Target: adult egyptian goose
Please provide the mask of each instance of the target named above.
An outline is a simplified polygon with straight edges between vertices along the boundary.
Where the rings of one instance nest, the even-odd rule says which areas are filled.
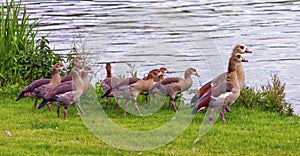
[[[173,77],[167,78],[160,82],[159,82],[152,87],[149,92],[152,93],[158,93],[166,95],[170,97],[169,104],[169,109],[173,109],[176,113],[177,109],[174,102],[176,95],[182,92],[187,90],[192,86],[193,82],[191,76],[192,75],[199,77],[199,75],[197,72],[195,68],[187,68],[184,74],[184,79],[177,77]]]
[[[194,103],[202,97],[210,87],[211,85],[215,85],[219,83],[227,81],[226,80],[226,73],[228,72],[224,72],[205,84],[198,90],[197,94],[192,98],[191,103]],[[244,87],[245,83],[245,76],[244,69],[242,63],[238,63],[236,69],[237,75],[238,77],[239,85],[241,88]],[[237,45],[233,48],[231,55],[234,56],[237,54],[253,53],[252,52],[252,51],[248,49],[245,45],[241,44]],[[230,112],[232,111],[227,107],[226,110]],[[242,62],[246,62],[245,60]]]
[[[136,110],[139,115],[143,115],[142,114],[139,109],[137,102],[136,103],[137,97],[138,95],[148,91],[153,85],[154,83],[154,79],[162,74],[160,70],[156,69],[154,69],[149,72],[147,76],[148,78],[147,80],[132,78],[126,79],[122,81],[112,89],[114,93],[116,98],[122,98],[126,99],[126,101],[124,107],[124,116],[126,116],[126,109],[129,101],[131,100],[134,104],[134,106]]]
[[[82,67],[78,66],[76,66],[72,68],[71,72],[73,79],[72,88],[76,88],[74,91],[74,89],[70,91],[60,94],[56,95],[47,101],[57,105],[58,105],[57,111],[58,117],[59,119],[60,117],[60,107],[63,106],[64,108],[64,119],[66,119],[67,115],[67,111],[68,107],[72,105],[74,102],[79,100],[84,91],[84,83],[80,75],[80,73],[82,69]],[[41,103],[38,108],[42,108],[45,104],[46,106],[47,102],[45,103]]]
[[[106,63],[106,67],[105,65],[106,71],[106,78],[102,81],[101,85],[102,89],[103,87],[104,93],[112,90],[110,90],[110,89],[116,86],[120,81],[120,80],[112,76],[111,65],[111,63]],[[114,97],[114,96],[113,92],[110,92],[107,96],[103,96],[100,98],[106,98],[106,108],[108,105],[108,98],[110,97]],[[116,107],[118,107],[118,103],[116,99]]]
[[[216,109],[220,111],[220,113],[223,122],[226,122],[223,112],[224,109],[230,105],[233,104],[240,94],[240,90],[238,78],[237,69],[238,64],[241,64],[241,62],[248,61],[241,56],[242,55],[237,53],[237,54],[231,56],[229,60],[228,66],[228,70],[226,74],[226,81],[215,84],[211,83],[207,86],[209,86],[206,92],[202,95],[200,99],[194,103],[193,108],[194,106],[194,109],[192,113],[194,114],[203,109],[207,107],[210,107],[210,114],[209,121],[207,122],[211,123],[212,119],[213,113]]]
[[[79,55],[77,56],[72,58],[72,67],[77,66],[81,66],[83,61],[84,61],[83,57]],[[71,81],[72,79],[72,74],[68,74],[66,75],[63,77],[62,77],[61,81],[62,83],[67,81]]]
[[[67,70],[65,66],[61,63],[56,63],[52,68],[52,79],[42,79],[36,80],[29,85],[21,92],[16,100],[17,101],[21,99],[21,98],[30,97],[35,98],[34,107],[35,108],[36,108],[38,99],[40,98],[39,93],[45,89],[45,88],[47,89],[52,87],[61,82],[60,74],[59,71],[62,70]]]
[[[52,78],[48,84],[46,84],[34,89],[33,93],[35,93],[39,98],[43,98],[44,96],[47,92],[49,90],[58,84],[61,83],[61,77],[59,71],[63,70],[65,71],[68,69],[61,63],[57,63],[53,66],[52,71]]]

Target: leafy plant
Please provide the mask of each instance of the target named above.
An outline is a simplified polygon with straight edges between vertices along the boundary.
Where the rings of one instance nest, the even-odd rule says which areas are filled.
[[[291,104],[287,103],[285,100],[285,88],[286,84],[281,84],[281,82],[277,74],[273,74],[275,75],[271,75],[271,84],[269,81],[267,85],[262,85],[261,90],[262,88],[262,102],[265,104],[261,106],[263,110],[269,110],[279,112],[281,115],[284,111],[288,111],[288,114],[293,112],[291,108]]]
[[[245,107],[251,110],[256,109],[264,111],[278,112],[281,114],[279,115],[291,116],[293,112],[293,110],[292,105],[285,100],[285,87],[286,83],[282,84],[277,74],[273,74],[275,75],[271,75],[271,82],[267,82],[269,83],[261,86],[261,89],[255,89],[254,87],[241,89],[241,93],[240,96],[236,102],[237,106],[240,107]]]
[[[127,71],[127,73],[128,73],[133,77],[137,78],[137,72],[135,68],[135,64],[126,63],[126,65],[130,67],[130,71]]]
[[[49,47],[49,43],[48,39],[45,38],[48,36],[43,36],[42,38],[37,40],[36,43],[36,51],[33,53],[35,60],[34,62],[31,62],[31,78],[30,76],[31,80],[33,80],[38,79],[42,77],[46,77],[48,78],[52,76],[51,68],[55,63],[63,61],[60,55],[54,53],[54,51]]]

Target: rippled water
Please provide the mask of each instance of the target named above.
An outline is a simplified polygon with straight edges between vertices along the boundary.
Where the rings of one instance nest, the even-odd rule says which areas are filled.
[[[43,18],[39,28],[43,35],[50,33],[49,38],[51,46],[55,47],[57,53],[68,53],[73,43],[83,43],[84,51],[89,57],[90,63],[101,68],[104,62],[114,61],[114,74],[125,74],[130,69],[123,62],[135,64],[140,76],[145,74],[147,70],[160,66],[166,66],[181,76],[183,71],[190,66],[196,67],[201,76],[200,80],[204,83],[217,74],[225,70],[227,61],[232,48],[237,44],[242,43],[246,44],[254,53],[245,55],[250,62],[244,64],[248,86],[259,86],[266,83],[270,78],[270,73],[278,73],[281,80],[286,83],[286,94],[288,101],[293,103],[296,114],[300,114],[300,107],[299,88],[300,82],[298,65],[300,65],[299,41],[300,37],[300,2],[296,0],[270,0],[266,2],[258,0],[224,0],[190,0],[182,1],[178,0],[170,1],[159,0],[105,1],[96,0],[92,1],[66,1],[50,0],[46,1],[36,0],[27,0],[22,3],[27,5],[32,18],[38,19]],[[104,74],[98,74],[99,80]],[[198,88],[199,84],[192,87]]]

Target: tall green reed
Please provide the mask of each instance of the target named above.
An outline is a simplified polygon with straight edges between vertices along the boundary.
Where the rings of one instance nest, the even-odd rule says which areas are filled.
[[[44,77],[51,77],[51,67],[55,62],[64,61],[61,57],[53,52],[49,47],[49,42],[46,38],[47,36],[41,38],[36,41],[36,37],[39,31],[38,32],[37,26],[40,20],[30,21],[30,16],[27,12],[26,7],[21,5],[21,1],[17,3],[13,0],[12,1],[6,0],[6,2],[1,5],[0,26],[0,46],[0,62],[1,60],[0,69],[0,87],[8,85],[17,84],[15,83],[27,84],[31,82],[36,79]]]
[[[22,76],[22,69],[29,60],[24,56],[29,55],[35,51],[34,42],[35,37],[38,31],[34,29],[38,21],[29,23],[29,15],[27,15],[25,6],[22,10],[21,6],[21,2],[16,3],[12,0],[10,3],[6,0],[6,5],[2,4],[1,6],[0,25],[1,32],[0,37],[0,45],[1,43],[0,53],[1,57],[0,58],[1,63],[0,72],[0,86],[4,86],[7,84],[11,84],[18,81]],[[19,15],[21,16],[19,21]]]

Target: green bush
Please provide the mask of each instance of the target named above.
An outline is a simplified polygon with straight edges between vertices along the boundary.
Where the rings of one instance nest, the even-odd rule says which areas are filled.
[[[31,23],[30,24],[29,19],[30,15],[27,14],[26,7],[21,7],[21,2],[15,3],[14,0],[10,1],[6,0],[6,3],[1,5],[0,26],[1,33],[0,34],[0,45],[1,43],[0,53],[1,57],[0,58],[1,63],[0,68],[0,85],[1,87],[9,85],[18,84],[16,83],[25,85],[37,79],[44,77],[51,77],[51,66],[57,62],[63,61],[61,57],[53,52],[49,47],[49,42],[46,38],[46,36],[39,39],[35,42],[36,34],[37,36],[39,30],[35,29],[39,21],[37,20]]]
[[[271,75],[271,83],[269,82],[265,85],[261,85],[261,89],[249,88],[245,88],[241,90],[241,92],[240,96],[236,102],[237,106],[240,107],[244,107],[251,110],[254,109],[265,111],[277,112],[281,115],[289,116],[292,115],[293,111],[292,105],[285,100],[285,84],[281,84],[281,82],[277,74],[273,74],[275,75]]]

